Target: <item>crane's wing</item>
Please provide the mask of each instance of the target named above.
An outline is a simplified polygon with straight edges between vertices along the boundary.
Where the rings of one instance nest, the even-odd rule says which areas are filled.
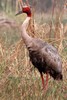
[[[46,62],[47,66],[53,69],[58,72],[61,72],[62,67],[61,69],[62,65],[62,62],[57,50],[56,49],[56,48],[51,45],[47,43],[45,46],[44,44],[44,46],[41,50],[40,52],[42,53],[43,60]]]

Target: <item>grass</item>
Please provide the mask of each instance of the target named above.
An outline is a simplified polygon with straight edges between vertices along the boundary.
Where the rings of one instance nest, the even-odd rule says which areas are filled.
[[[49,79],[49,83],[47,92],[45,93],[43,89],[42,91],[42,84],[39,72],[38,73],[37,69],[34,69],[33,65],[30,63],[29,62],[28,53],[24,44],[22,40],[21,42],[21,37],[20,32],[18,28],[11,28],[10,26],[9,31],[7,27],[4,26],[0,28],[0,59],[0,100],[67,100],[67,47],[65,48],[63,48],[61,55],[63,63],[63,81],[59,82],[55,81],[51,78]],[[25,14],[23,18],[21,17],[23,16],[14,18],[12,14],[11,18],[14,20],[16,20],[17,23],[20,24],[22,19],[24,20],[25,16]],[[64,37],[63,46],[63,47],[67,45],[66,44],[67,37]],[[43,30],[37,32],[39,32],[38,36],[39,34],[40,38],[42,34],[41,34]],[[46,29],[47,32],[48,28],[48,26]],[[44,78],[45,80],[45,76],[44,74]],[[44,40],[46,39],[44,38],[43,38]],[[54,44],[57,45],[57,43]],[[43,35],[44,37],[44,32]],[[19,20],[20,18],[20,22]],[[9,16],[10,18],[10,15]]]

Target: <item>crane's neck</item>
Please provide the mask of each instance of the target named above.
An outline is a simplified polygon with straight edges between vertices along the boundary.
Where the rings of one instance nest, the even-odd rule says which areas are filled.
[[[21,27],[21,35],[26,45],[29,44],[29,43],[32,39],[33,38],[28,35],[26,30],[29,24],[30,18],[32,17],[27,17],[23,23]]]

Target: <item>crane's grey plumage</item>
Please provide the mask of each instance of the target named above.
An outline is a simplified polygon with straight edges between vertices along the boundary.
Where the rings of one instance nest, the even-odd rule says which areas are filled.
[[[30,59],[32,63],[34,66],[35,67],[38,69],[41,75],[43,85],[44,87],[44,81],[42,73],[44,73],[48,74],[49,72],[50,76],[51,76],[55,79],[58,80],[62,80],[62,62],[57,50],[57,49],[48,43],[46,43],[46,42],[41,40],[41,39],[36,38],[32,38],[32,37],[28,35],[26,30],[29,23],[29,21],[31,17],[31,12],[30,7],[26,6],[24,7],[23,8],[23,12],[27,14],[27,18],[26,19],[23,23],[21,27],[21,35],[24,41],[29,52]]]
[[[62,62],[57,50],[57,49],[48,43],[45,42],[39,39],[32,38],[32,40],[29,44],[28,46],[27,44],[27,47],[29,51],[29,53],[30,59],[34,66],[38,69],[41,74],[42,72],[45,73],[49,72],[50,75],[55,79],[60,79],[58,78],[62,79]]]

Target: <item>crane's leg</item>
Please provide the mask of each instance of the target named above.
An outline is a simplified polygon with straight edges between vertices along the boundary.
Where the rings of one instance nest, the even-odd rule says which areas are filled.
[[[46,75],[46,80],[45,89],[47,92],[48,86],[48,72]]]
[[[44,90],[47,91],[48,85],[48,72],[46,75],[46,84],[44,84],[44,80],[43,75],[41,72],[41,76],[43,87]]]
[[[43,86],[43,90],[45,86],[44,81],[43,74],[41,72],[41,77]]]

